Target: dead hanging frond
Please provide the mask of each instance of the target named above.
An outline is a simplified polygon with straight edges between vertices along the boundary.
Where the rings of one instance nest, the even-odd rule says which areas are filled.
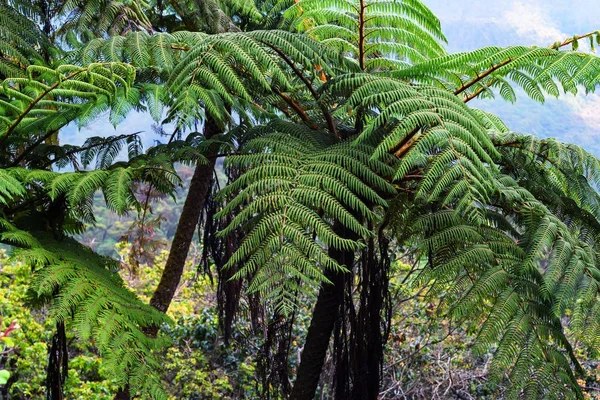
[[[292,338],[292,332],[296,319],[296,311],[291,316],[287,317],[276,313],[270,317],[270,321],[265,328],[263,345],[257,360],[257,376],[262,388],[261,398],[267,399],[280,397],[287,398],[291,391],[289,356]]]
[[[371,238],[364,249],[356,259],[353,277],[347,277],[344,286],[344,298],[334,332],[334,344],[333,375],[330,383],[337,398],[371,398],[378,393],[383,366],[383,351],[389,335],[392,313],[391,300],[388,288],[391,262],[389,255],[389,241],[383,233],[384,225],[381,225],[377,239]]]
[[[60,400],[64,399],[63,387],[68,376],[68,357],[67,342],[64,322],[61,321],[56,323],[56,331],[52,338],[49,354],[46,381],[47,400]]]

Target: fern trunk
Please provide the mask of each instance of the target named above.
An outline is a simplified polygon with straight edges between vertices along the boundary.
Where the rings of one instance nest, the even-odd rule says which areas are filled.
[[[323,284],[320,289],[312,315],[311,323],[307,333],[305,344],[303,349],[295,383],[289,400],[312,400],[315,396],[330,340],[339,314],[340,306],[343,302],[345,274],[341,272],[329,270],[324,274],[333,284]],[[330,250],[330,256],[336,260],[341,265],[345,265],[351,270],[354,258],[354,252]]]
[[[211,182],[216,160],[212,155],[208,154],[208,162],[197,164],[190,182],[188,193],[180,216],[167,261],[159,283],[150,301],[150,305],[162,312],[166,312],[169,307],[180,282],[191,243],[203,209],[211,189]],[[221,132],[213,118],[207,118],[204,127],[204,135],[207,140]],[[114,400],[127,400],[131,399],[128,386],[116,393]],[[145,332],[150,336],[156,336],[159,326],[151,326]]]
[[[375,254],[376,249],[373,237],[369,240],[368,247],[363,253],[362,258],[360,298],[359,302],[360,307],[352,325],[352,333],[350,337],[352,386],[351,399],[356,400],[377,400],[379,394],[384,345],[387,340],[387,334],[391,316],[388,287],[389,283],[388,276],[390,261],[387,256],[388,248],[388,241],[379,237],[380,255],[378,260]]]
[[[166,312],[173,298],[181,278],[191,243],[203,209],[211,189],[211,183],[215,165],[215,158],[208,156],[208,162],[197,165],[191,180],[188,193],[182,210],[166,264],[159,283],[150,301],[150,305],[162,312]],[[204,137],[209,139],[220,132],[216,122],[211,118],[207,118],[204,128]]]

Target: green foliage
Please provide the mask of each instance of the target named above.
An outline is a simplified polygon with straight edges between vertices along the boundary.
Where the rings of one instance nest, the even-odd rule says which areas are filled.
[[[17,320],[19,328],[11,332],[10,337],[14,343],[7,353],[2,353],[5,358],[4,365],[12,374],[9,385],[9,396],[24,399],[37,399],[45,396],[45,365],[48,354],[47,344],[53,335],[53,324],[51,320],[44,318],[45,310],[32,310],[26,307],[28,300],[28,290],[32,275],[30,266],[10,260],[3,250],[0,254],[0,295],[3,301],[0,307],[0,314],[6,322]],[[70,350],[71,354],[69,377],[65,387],[68,398],[98,399],[115,390],[116,385],[96,358],[89,346],[81,342],[76,342]],[[0,326],[1,331],[6,326]],[[71,341],[73,335],[68,335]]]
[[[593,92],[599,83],[597,71],[600,61],[596,55],[572,50],[561,50],[553,48],[544,48],[520,46],[506,48],[494,47],[487,47],[470,52],[445,55],[392,73],[397,77],[437,85],[455,93],[463,95],[467,98],[476,95],[491,97],[493,93],[492,89],[497,89],[503,99],[513,102],[517,99],[513,86],[519,86],[528,96],[537,101],[543,102],[546,96],[558,97],[562,93],[576,94],[581,87],[587,92]]]
[[[58,130],[76,119],[81,126],[87,124],[101,112],[118,103],[116,99],[117,94],[128,90],[135,78],[135,70],[128,65],[115,63],[90,64],[84,68],[71,65],[62,65],[55,69],[39,66],[30,66],[27,70],[27,77],[19,78],[7,78],[0,89],[0,144],[2,144],[3,166],[15,166],[25,161],[28,155],[42,143],[52,141],[56,144]]]
[[[348,142],[337,143],[325,140],[322,133],[300,128],[296,125],[280,123],[257,128],[267,132],[244,146],[249,155],[229,157],[227,163],[247,171],[236,181],[223,190],[222,195],[232,197],[217,217],[225,217],[242,208],[220,234],[225,235],[240,227],[249,232],[243,242],[229,260],[225,268],[241,265],[232,279],[252,276],[249,292],[259,292],[262,298],[272,303],[276,311],[288,316],[296,306],[297,293],[304,285],[315,286],[327,280],[320,269],[347,270],[327,254],[326,248],[357,251],[362,246],[359,240],[346,239],[335,232],[333,226],[337,224],[354,232],[358,238],[368,238],[372,234],[363,224],[362,218],[372,222],[380,218],[372,207],[387,205],[381,196],[393,192],[393,188],[382,177],[391,175],[392,169],[384,163],[369,160],[372,149],[367,146],[351,147]]]
[[[165,398],[157,356],[167,339],[147,337],[143,328],[165,324],[169,319],[141,301],[115,273],[115,266],[65,236],[95,222],[92,199],[101,190],[107,207],[122,215],[135,207],[142,211],[142,233],[149,206],[140,206],[135,186],[171,194],[179,182],[173,163],[201,164],[218,154],[240,151],[225,160],[229,180],[216,201],[226,203],[217,215],[224,227],[219,238],[206,234],[208,240],[227,240],[237,234],[247,234],[237,247],[226,244],[228,257],[219,273],[268,305],[265,326],[272,314],[293,320],[301,303],[328,282],[327,273],[357,273],[336,260],[336,252],[360,254],[367,244],[393,242],[414,252],[421,269],[414,283],[428,288],[430,296],[442,298],[440,309],[456,322],[484,317],[473,348],[478,355],[494,352],[490,367],[498,385],[507,373],[509,397],[543,398],[582,397],[576,375],[582,371],[567,330],[594,350],[600,343],[599,271],[596,266],[600,230],[599,161],[578,147],[511,133],[497,117],[467,107],[464,103],[497,87],[502,97],[513,102],[515,84],[536,100],[598,86],[598,58],[577,51],[579,36],[548,48],[490,47],[466,53],[446,55],[439,21],[420,0],[390,1],[313,0],[256,2],[172,0],[165,7],[140,1],[68,0],[54,17],[63,20],[60,63],[54,66],[47,23],[40,32],[41,11],[20,1],[0,1],[0,74],[5,78],[0,89],[0,140],[3,169],[0,174],[0,241],[20,248],[15,252],[33,268],[32,297],[49,305],[50,318],[67,324],[83,340],[94,340],[116,385],[149,398]],[[116,126],[133,110],[148,111],[158,123],[175,123],[170,140],[143,153],[137,134],[107,138],[91,138],[81,146],[59,146],[58,131],[71,121],[83,126],[105,111]],[[224,396],[234,391],[228,376],[204,373],[211,361],[195,351],[187,353],[202,370],[197,376],[187,367],[174,374],[177,380],[197,379],[200,386],[180,390],[176,395]],[[205,138],[195,130],[199,122],[215,122],[222,134]],[[76,172],[56,173],[50,168],[72,164]],[[128,161],[117,161],[117,155],[127,145]],[[209,379],[217,383],[213,391],[203,392]],[[199,321],[209,331],[214,318]],[[215,332],[196,332],[192,335],[216,336]],[[559,50],[570,43],[572,51]]]
[[[248,348],[242,345],[244,338],[240,335],[238,350],[226,349],[220,344],[216,309],[209,303],[212,290],[208,277],[197,278],[193,260],[188,260],[178,296],[168,315],[178,321],[166,331],[174,346],[159,353],[161,361],[160,376],[163,385],[170,399],[191,398],[237,398],[255,396],[254,371],[251,360],[257,348]],[[0,296],[5,300],[0,307],[0,314],[8,321],[17,319],[21,327],[11,333],[14,343],[11,352],[2,354],[8,356],[5,366],[14,374],[14,380],[10,385],[10,396],[26,399],[36,399],[45,396],[45,364],[48,350],[46,345],[53,334],[53,322],[44,316],[49,310],[45,309],[32,311],[25,306],[32,273],[28,265],[8,260],[3,252],[0,267]],[[119,385],[105,357],[99,356],[92,342],[79,340],[69,333],[69,376],[65,385],[65,395],[73,399],[88,399],[99,400],[111,395]],[[154,265],[142,264],[139,276],[128,279],[125,271],[121,271],[127,285],[144,301],[148,299],[159,279],[167,254],[163,252],[156,257]],[[125,245],[117,251],[123,255],[130,251],[130,246]]]
[[[20,169],[4,170],[9,176],[21,183],[22,192],[17,191],[16,195],[23,195],[25,187],[37,186],[37,196],[41,194],[53,204],[62,204],[69,211],[62,221],[63,226],[51,225],[51,232],[42,232],[56,221],[39,213],[22,217],[17,215],[13,223],[3,219],[0,240],[22,248],[14,252],[36,270],[32,284],[34,302],[50,303],[50,318],[55,321],[67,322],[81,340],[92,340],[105,359],[104,367],[110,370],[117,385],[122,387],[128,383],[133,393],[139,392],[150,393],[157,398],[165,397],[157,371],[159,366],[153,353],[167,344],[164,338],[153,339],[146,336],[143,330],[147,326],[159,325],[168,321],[164,315],[142,302],[125,288],[116,274],[114,261],[100,257],[71,239],[62,237],[63,231],[80,232],[82,222],[93,222],[92,198],[99,189],[103,190],[106,203],[110,208],[122,213],[137,203],[132,190],[132,178],[149,179],[143,175],[155,173],[148,170],[151,166],[137,169],[132,167],[84,172],[61,173]],[[12,195],[15,188],[5,192]],[[164,174],[161,170],[157,176]]]
[[[68,0],[62,3],[61,14],[66,16],[59,31],[59,34],[67,34],[70,32],[92,31],[95,35],[101,35],[107,33],[110,35],[118,35],[131,30],[133,25],[137,28],[152,29],[151,23],[146,15],[151,5],[145,0],[122,1],[124,0],[113,1],[101,0]]]
[[[335,49],[358,64],[362,70],[393,70],[421,62],[445,53],[441,42],[445,41],[439,21],[435,15],[419,0],[402,1],[372,0],[331,0],[327,1],[311,0],[281,1],[279,7],[285,6],[290,7],[283,11],[283,20],[282,25],[291,30],[301,32]]]
[[[50,318],[56,321],[73,321],[72,327],[80,339],[85,341],[93,338],[95,345],[103,356],[106,368],[122,374],[115,374],[114,378],[119,386],[129,384],[133,393],[139,392],[150,393],[156,398],[165,397],[157,371],[160,364],[152,357],[152,352],[163,347],[166,343],[164,338],[153,339],[146,336],[142,329],[152,325],[165,323],[169,321],[165,315],[138,300],[136,296],[124,287],[123,283],[114,270],[114,262],[98,256],[73,240],[65,239],[59,242],[46,235],[40,235],[39,240],[44,249],[33,249],[19,252],[20,256],[28,259],[30,263],[48,264],[37,270],[32,285],[33,301],[38,302],[45,299],[50,299]],[[61,288],[60,294],[56,295],[56,288]]]
[[[45,58],[51,50],[50,40],[43,34],[38,24],[39,10],[35,2],[16,0],[1,0],[0,6],[0,80],[9,77],[26,77],[25,69],[32,64],[44,63]]]

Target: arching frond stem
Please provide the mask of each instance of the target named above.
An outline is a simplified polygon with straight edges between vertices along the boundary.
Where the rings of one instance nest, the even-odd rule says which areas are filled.
[[[468,89],[472,86],[488,76],[500,68],[512,62],[511,57],[500,63],[493,66],[481,74],[477,74],[476,78],[475,78],[468,82],[464,84],[453,92],[456,96]]]
[[[510,58],[492,67],[481,74],[478,74],[475,78],[468,82],[464,84],[454,92],[455,96],[463,92],[472,86],[488,76],[500,68],[508,64],[514,60],[510,59]],[[576,36],[569,38],[562,42],[558,42],[552,45],[548,46],[550,49],[557,50],[572,43],[576,40],[584,38],[589,37],[597,33],[597,31],[593,31],[580,36]],[[463,100],[464,104],[475,98],[485,90],[485,87],[481,87],[471,94],[466,96]],[[495,82],[495,78],[487,85],[488,87]]]
[[[306,112],[301,106],[298,102],[293,99],[275,88],[272,90],[283,99],[285,103],[289,105],[300,118],[302,121],[307,122],[312,129],[318,129],[317,125],[312,121]],[[282,112],[286,112],[283,109]]]
[[[319,107],[327,123],[329,129],[336,137],[341,138],[338,133],[335,123],[327,107],[323,105],[320,101],[320,96],[310,82],[306,78],[303,74],[289,58],[286,54],[276,47],[269,43],[262,42],[269,47],[279,55],[282,59],[293,71],[296,76],[302,81],[309,91],[315,100]]]
[[[564,41],[560,43],[553,44],[553,45],[549,47],[556,50],[560,48],[568,45],[572,43],[576,40],[586,38],[598,33],[598,31],[593,31],[582,35],[569,38]]]
[[[365,4],[365,0],[360,0],[359,13],[359,38],[358,42],[359,58],[359,65],[361,70],[364,71],[366,70],[365,57],[365,38],[366,40],[365,31],[365,13],[367,5]]]

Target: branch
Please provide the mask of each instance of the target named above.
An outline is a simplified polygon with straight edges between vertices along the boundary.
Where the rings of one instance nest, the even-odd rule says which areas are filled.
[[[62,156],[58,157],[53,160],[49,161],[44,167],[51,165],[62,159],[66,158],[77,153],[92,149],[92,148],[106,145],[111,144],[117,141],[129,138],[140,134],[143,131],[139,131],[129,134],[125,134],[110,138],[100,143],[95,143],[87,146],[81,147],[77,147],[69,151],[65,152]],[[31,148],[37,145],[33,144],[35,145],[26,150],[33,149]]]
[[[13,167],[19,165],[21,161],[23,161],[24,158],[31,153],[31,151],[42,143],[44,142],[53,135],[59,132],[57,131],[59,130],[52,130],[41,137],[29,147],[26,149],[11,163],[10,167]]]
[[[406,152],[418,138],[421,134],[420,132],[421,128],[422,127],[417,127],[400,143],[397,145],[398,150],[394,151],[394,155],[399,158],[403,156]]]
[[[468,89],[472,86],[478,82],[491,74],[500,68],[508,64],[513,61],[510,57],[500,63],[493,66],[480,75],[478,74],[475,78],[468,82],[464,84],[453,92],[457,95]]]
[[[293,99],[275,88],[272,90],[283,99],[294,111],[298,115],[302,121],[307,122],[312,129],[318,129],[317,125],[312,121],[306,112],[301,106],[298,102]]]
[[[571,38],[567,39],[561,43],[556,43],[553,45],[549,47],[556,50],[557,50],[562,47],[566,46],[572,43],[576,40],[574,36]],[[585,38],[593,35],[597,33],[599,31],[593,31],[580,36],[577,36],[577,40]]]
[[[365,50],[365,28],[366,22],[365,17],[366,7],[365,0],[360,0],[360,9],[358,10],[359,14],[358,19],[359,17],[359,38],[358,42],[359,56],[359,65],[361,70],[365,71],[366,67],[365,60],[366,51]]]

